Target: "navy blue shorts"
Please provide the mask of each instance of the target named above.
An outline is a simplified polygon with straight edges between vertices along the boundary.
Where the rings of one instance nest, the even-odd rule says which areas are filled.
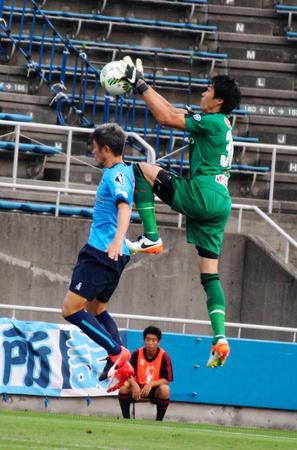
[[[90,301],[96,299],[104,303],[109,301],[118,284],[121,275],[124,268],[131,258],[126,255],[120,256],[117,262],[108,257],[108,254],[95,248],[87,243],[79,252],[78,259],[73,271],[72,277],[69,289],[72,292],[85,298]]]

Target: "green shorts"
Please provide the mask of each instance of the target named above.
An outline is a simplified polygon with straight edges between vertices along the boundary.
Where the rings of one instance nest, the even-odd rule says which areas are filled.
[[[218,191],[210,187],[200,186],[198,180],[187,180],[182,178],[172,177],[174,194],[172,204],[172,209],[186,216],[186,221],[187,241],[206,251],[219,255],[222,247],[224,230],[231,212],[231,199],[229,195]]]
[[[196,178],[189,180],[179,177],[163,169],[161,169],[156,178],[153,188],[154,193],[157,195],[174,210],[186,216],[186,221],[187,241],[197,246],[200,255],[215,258],[220,254],[222,246],[224,229],[231,212],[231,200],[227,189],[213,182],[210,185],[207,181]]]

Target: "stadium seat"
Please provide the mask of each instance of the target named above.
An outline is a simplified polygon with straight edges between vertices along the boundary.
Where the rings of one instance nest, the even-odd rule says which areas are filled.
[[[7,113],[3,112],[5,113],[0,113],[0,120],[14,121],[21,122],[32,122],[32,117],[31,115],[27,115],[10,113]]]
[[[49,155],[61,153],[60,149],[56,147],[39,144],[35,144],[19,143],[19,151],[21,152],[28,153],[26,152],[41,154],[45,155]],[[3,150],[14,150],[15,148],[15,142],[5,141],[0,141],[0,149]]]
[[[290,40],[296,41],[297,39],[297,32],[289,31],[291,32],[287,32],[286,35],[289,41]]]
[[[42,12],[49,18],[59,20],[69,19],[71,21],[79,20],[88,22],[88,23],[92,22],[98,24],[105,24],[109,26],[113,25],[117,25],[146,28],[154,28],[162,30],[172,30],[185,32],[186,31],[197,33],[201,33],[212,34],[217,32],[217,27],[212,25],[204,25],[192,23],[173,22],[160,20],[154,20],[138,18],[112,16],[108,16],[97,14],[90,14],[57,10],[49,10],[43,9]],[[25,14],[29,16],[34,14],[31,8],[22,8],[14,7],[13,9],[14,13],[22,15]],[[9,13],[12,9],[8,6],[4,6],[3,11]]]
[[[24,202],[5,200],[0,200],[0,209],[5,210],[19,211],[24,212],[46,214],[55,214],[56,208],[56,204],[40,203],[28,202]],[[84,207],[65,205],[59,205],[59,215],[76,216],[89,217],[90,219],[93,215],[93,207]],[[131,215],[131,221],[139,221],[139,214],[134,212]]]
[[[296,15],[297,15],[297,6],[294,6],[282,4],[277,4],[275,7],[277,13],[284,14],[288,15],[288,21],[287,25],[288,29],[290,29],[292,25],[293,16]]]

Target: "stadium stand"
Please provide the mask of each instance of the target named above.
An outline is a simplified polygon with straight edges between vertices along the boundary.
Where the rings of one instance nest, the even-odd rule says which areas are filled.
[[[282,4],[277,4],[276,7],[276,12],[281,14],[285,14],[288,18],[287,26],[288,30],[290,30],[292,26],[292,22],[294,15],[297,15],[297,6],[294,6]]]
[[[91,218],[93,215],[93,207],[81,207],[65,205],[59,205],[58,207],[54,204],[41,203],[31,202],[25,202],[4,200],[0,200],[0,209],[3,210],[15,211],[20,212],[33,213],[70,216],[78,216]],[[132,213],[131,218],[131,222],[139,221],[139,217],[138,213]]]
[[[22,77],[27,95],[22,97],[25,101],[39,99],[38,118],[46,116],[53,124],[56,120],[54,110],[49,111],[48,102],[55,106],[58,123],[67,123],[91,126],[102,121],[113,120],[120,122],[125,129],[137,131],[155,147],[159,156],[183,144],[185,135],[158,128],[139,100],[114,99],[104,96],[98,84],[100,68],[108,61],[130,54],[135,57],[142,56],[147,76],[151,83],[177,105],[194,104],[210,78],[217,73],[231,73],[240,80],[243,96],[241,108],[233,117],[235,139],[246,143],[246,147],[236,148],[234,163],[254,167],[271,167],[270,152],[248,147],[250,143],[262,142],[295,145],[297,139],[294,130],[296,117],[292,102],[296,96],[294,47],[286,38],[287,16],[277,13],[277,7],[272,0],[257,2],[253,0],[227,1],[212,0],[197,2],[167,1],[168,8],[164,8],[164,3],[152,0],[117,2],[113,0],[76,4],[67,0],[62,4],[54,0],[48,0],[42,3],[42,13],[35,2],[14,2],[2,9],[3,17],[9,25],[10,34],[1,27],[1,43],[2,61],[9,63],[9,69],[17,81]],[[281,151],[276,169],[284,173],[295,168],[295,160],[292,154]],[[211,33],[193,40],[193,31],[179,33],[178,29],[192,30],[210,26]],[[73,139],[73,152],[82,155],[82,144]],[[0,94],[0,107],[7,92],[5,88]],[[94,21],[101,25],[99,29],[92,25]],[[20,46],[24,49],[26,59],[20,50]],[[261,37],[257,34],[261,23]],[[148,26],[151,33],[143,32]],[[35,104],[30,112],[34,116]],[[170,29],[176,29],[172,36]]]

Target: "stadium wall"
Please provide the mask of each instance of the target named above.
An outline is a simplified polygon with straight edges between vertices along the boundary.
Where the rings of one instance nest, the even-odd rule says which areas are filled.
[[[2,212],[0,216],[1,233],[0,238],[0,267],[1,303],[54,307],[60,307],[68,286],[69,278],[79,250],[87,240],[90,221],[85,219],[11,213]],[[191,245],[185,244],[185,230],[162,227],[161,234],[165,243],[165,251],[159,256],[140,255],[132,258],[110,303],[111,312],[173,317],[207,319],[205,304],[205,296],[198,276],[196,251]],[[276,254],[259,238],[238,234],[226,233],[220,267],[221,278],[225,289],[228,309],[228,322],[249,322],[262,324],[294,327],[297,313],[296,293],[297,289],[297,279],[296,270],[283,265]],[[41,313],[18,312],[16,318],[27,320],[43,320],[62,321],[59,315],[52,317]],[[129,232],[131,238],[140,234],[141,226],[131,225]],[[210,334],[205,326],[203,330],[189,326],[186,331],[192,333]],[[182,326],[163,325],[164,331],[180,332]],[[147,323],[131,323],[132,328],[140,328]],[[274,334],[274,338],[283,340],[284,336]],[[228,330],[229,335],[234,336],[232,330]],[[246,331],[243,337],[250,337]]]
[[[166,420],[185,421],[196,423],[214,423],[230,425],[260,426],[296,429],[297,400],[297,387],[295,381],[295,375],[297,367],[297,344],[243,339],[230,339],[231,347],[231,354],[224,368],[214,369],[207,369],[205,364],[208,357],[211,338],[204,336],[164,333],[161,344],[171,357],[173,365],[174,380],[171,384],[171,402]],[[97,351],[101,354],[102,348],[95,346],[76,329],[42,322],[14,321],[1,319],[0,336],[0,356],[3,363],[0,370],[0,393],[2,397],[0,409],[59,412],[64,412],[85,415],[102,415],[119,416],[120,409],[116,398],[107,396],[97,379],[98,368]],[[122,339],[132,352],[143,344],[142,332],[137,330],[122,331]],[[137,404],[136,411],[136,418],[154,418],[151,404]]]
[[[230,339],[231,352],[225,367],[216,369],[207,369],[206,364],[211,344],[211,337],[192,335],[180,335],[166,332],[163,337],[161,344],[171,357],[174,371],[174,380],[171,385],[172,401],[195,403],[264,408],[268,408],[297,411],[297,386],[295,382],[295,374],[297,370],[297,347],[295,343],[272,342],[243,339]],[[143,345],[142,332],[135,330],[127,331],[127,342],[129,349],[133,350]]]

